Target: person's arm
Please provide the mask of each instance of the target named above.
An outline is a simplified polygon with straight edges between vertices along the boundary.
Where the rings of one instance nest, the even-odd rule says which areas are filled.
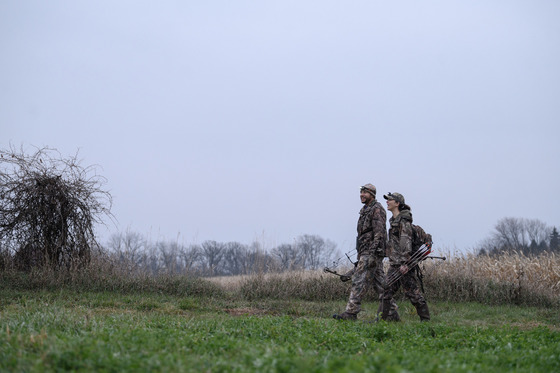
[[[400,233],[398,253],[399,257],[399,261],[401,264],[400,271],[404,274],[409,270],[408,266],[404,263],[409,260],[412,249],[412,237],[413,233],[412,229],[412,224],[407,221],[402,221],[400,225]]]
[[[373,242],[372,246],[373,251],[378,255],[385,256],[385,245],[387,237],[386,228],[386,212],[382,207],[378,205],[374,210],[371,222],[372,226],[373,236]]]

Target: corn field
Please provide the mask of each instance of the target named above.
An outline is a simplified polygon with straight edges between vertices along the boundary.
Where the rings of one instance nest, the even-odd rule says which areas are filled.
[[[478,301],[509,303],[540,303],[545,300],[560,301],[560,257],[553,253],[544,253],[538,256],[529,256],[519,253],[511,253],[497,256],[483,256],[467,255],[454,257],[442,263],[425,263],[425,277],[426,291],[434,294],[437,298],[459,300],[464,298]]]

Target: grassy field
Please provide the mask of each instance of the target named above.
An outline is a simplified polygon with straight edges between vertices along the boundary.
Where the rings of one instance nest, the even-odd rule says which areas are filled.
[[[62,273],[43,270],[26,273],[4,269],[0,271],[0,372],[318,372],[560,372],[560,258],[552,254],[533,257],[511,254],[500,257],[459,256],[443,261],[423,262],[424,283],[432,317],[430,323],[420,323],[413,307],[401,297],[397,299],[403,323],[374,322],[377,303],[373,294],[368,294],[357,322],[332,320],[332,314],[343,311],[349,292],[350,285],[320,271],[311,271],[206,279],[199,279],[184,275],[154,275],[131,272],[114,263],[97,260],[81,271]]]
[[[504,305],[486,305],[475,302],[430,302],[432,322],[420,324],[410,303],[399,301],[402,323],[372,322],[377,303],[367,302],[357,322],[337,321],[331,318],[332,313],[344,310],[345,300],[309,301],[298,299],[250,299],[228,291],[184,295],[158,291],[85,291],[64,287],[45,290],[13,286],[0,286],[0,372],[100,371],[105,372],[423,372],[546,372],[560,371],[560,316],[556,307]]]

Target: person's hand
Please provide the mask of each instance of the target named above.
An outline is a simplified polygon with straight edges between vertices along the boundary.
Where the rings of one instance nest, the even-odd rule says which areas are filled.
[[[341,274],[340,278],[342,282],[346,282],[352,279],[351,278],[350,276],[342,275]]]
[[[401,265],[399,269],[400,271],[403,275],[407,273],[409,270],[408,266],[406,264],[402,264],[404,265]]]

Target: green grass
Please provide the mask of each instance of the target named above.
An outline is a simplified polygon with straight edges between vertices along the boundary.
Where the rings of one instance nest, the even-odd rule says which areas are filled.
[[[358,322],[342,322],[331,319],[332,313],[343,310],[345,302],[266,299],[245,299],[226,296],[185,296],[147,292],[130,293],[108,292],[80,292],[70,289],[54,291],[4,289],[0,289],[0,371],[15,372],[93,371],[110,372],[354,372],[380,371],[385,372],[545,372],[560,371],[560,317],[556,308],[481,305],[477,303],[431,303],[432,322],[419,323],[412,306],[405,301],[399,302],[403,323],[372,323],[377,304],[367,302]]]

